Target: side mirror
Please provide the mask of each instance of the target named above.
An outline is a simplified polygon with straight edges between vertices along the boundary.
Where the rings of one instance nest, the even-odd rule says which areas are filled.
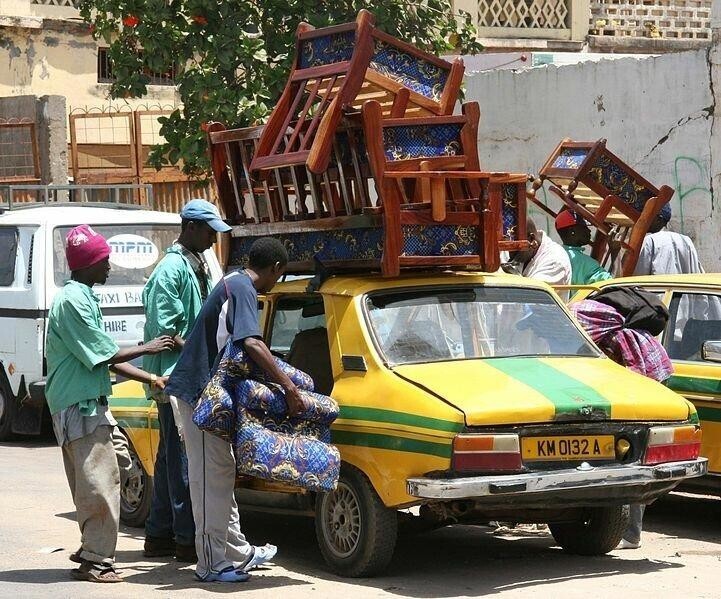
[[[704,361],[707,361],[721,363],[721,340],[715,340],[711,341],[705,341],[702,346],[702,357]]]

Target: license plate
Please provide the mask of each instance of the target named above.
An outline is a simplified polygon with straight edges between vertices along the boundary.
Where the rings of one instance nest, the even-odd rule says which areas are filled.
[[[613,435],[598,435],[596,436],[567,436],[533,437],[522,438],[522,452],[524,460],[536,460],[549,461],[553,460],[602,459],[615,458],[615,443]]]

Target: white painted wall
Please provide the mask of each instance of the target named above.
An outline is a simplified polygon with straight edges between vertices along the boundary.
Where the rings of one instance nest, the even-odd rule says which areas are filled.
[[[707,271],[721,271],[721,213],[721,125],[713,91],[721,95],[720,52],[717,44],[714,50],[702,50],[642,58],[628,58],[561,66],[551,65],[518,71],[498,70],[470,74],[466,81],[466,99],[480,101],[482,114],[479,136],[479,149],[482,167],[491,170],[536,173],[560,140],[565,137],[585,141],[606,138],[608,147],[657,186],[668,185],[677,190],[672,200],[673,216],[671,228],[692,236]],[[535,207],[530,211],[542,227],[552,229],[553,225]],[[561,202],[550,198],[552,207],[559,207]],[[712,88],[712,59],[715,83]]]

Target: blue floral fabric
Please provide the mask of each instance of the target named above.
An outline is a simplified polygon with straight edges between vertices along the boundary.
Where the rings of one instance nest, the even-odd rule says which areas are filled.
[[[435,101],[439,102],[449,74],[448,70],[409,54],[380,40],[375,40],[374,49],[374,54],[371,61],[371,68],[383,75],[401,84],[411,90]]]
[[[393,161],[408,159],[458,155],[462,153],[462,146],[460,138],[461,124],[446,123],[437,125],[406,125],[382,128],[384,152],[387,159]]]
[[[281,241],[288,252],[290,263],[312,263],[316,257],[322,262],[341,260],[352,260],[375,261],[381,259],[383,250],[383,227],[365,227],[332,230],[312,231],[271,235]],[[433,224],[435,225],[402,225],[403,247],[401,254],[407,256],[477,255],[480,251],[478,241],[478,232],[476,227],[457,225]],[[231,252],[229,264],[236,267],[247,264],[250,247],[258,237],[245,235],[231,239]]]
[[[276,358],[276,363],[300,389],[307,409],[292,418],[287,417],[287,405],[282,389],[266,379],[265,375],[246,355],[242,349],[229,342],[215,373],[200,398],[193,414],[193,420],[200,429],[218,436],[231,443],[236,461],[237,473],[301,487],[313,491],[326,492],[335,489],[339,475],[340,457],[338,450],[330,444],[330,426],[339,414],[339,407],[333,399],[313,392],[313,381],[308,375]]]
[[[302,43],[299,64],[300,68],[307,68],[321,66],[346,61],[351,59],[355,45],[355,31],[349,31],[313,38],[306,40]]]
[[[502,233],[504,238],[509,241],[514,241],[518,239],[518,184],[511,183],[507,183],[502,186],[502,211],[503,229]]]
[[[639,181],[619,164],[613,161],[608,154],[602,152],[598,155],[590,169],[588,176],[603,186],[612,194],[616,195],[640,212],[647,201],[655,195],[655,191]]]

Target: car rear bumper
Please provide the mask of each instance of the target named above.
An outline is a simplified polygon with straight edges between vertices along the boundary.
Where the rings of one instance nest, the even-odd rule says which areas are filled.
[[[671,489],[684,480],[706,474],[708,461],[705,457],[694,460],[661,464],[652,466],[635,465],[593,467],[586,463],[572,469],[556,470],[518,474],[449,478],[413,478],[407,480],[407,490],[409,495],[426,500],[448,500],[473,499],[483,503],[521,503],[531,505],[548,498],[557,501],[569,500],[574,505],[597,503],[606,499],[616,502],[648,502]]]

